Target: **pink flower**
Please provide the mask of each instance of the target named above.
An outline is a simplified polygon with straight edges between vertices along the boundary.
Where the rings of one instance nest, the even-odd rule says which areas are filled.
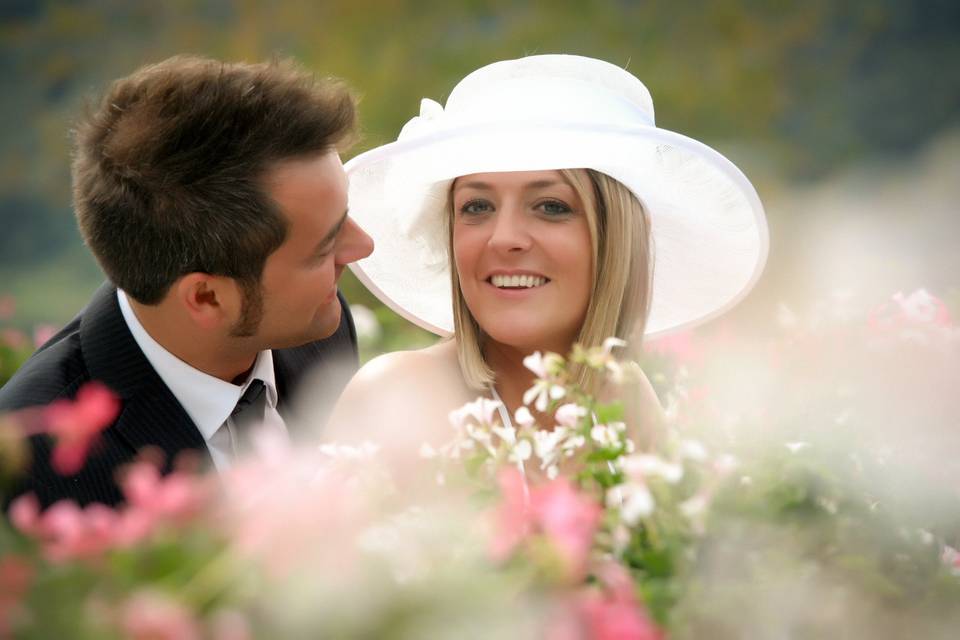
[[[686,331],[657,338],[646,342],[644,346],[645,351],[656,353],[674,359],[683,364],[700,364],[704,357],[704,351],[701,345],[696,342],[691,331]]]
[[[598,590],[594,587],[587,587],[580,594],[577,608],[583,625],[584,637],[597,640],[660,640],[663,636],[661,632],[649,617],[643,607],[635,597],[634,585],[627,571],[620,565],[613,563],[606,563],[597,573],[602,589]]]
[[[881,305],[872,312],[867,323],[874,329],[902,329],[906,327],[949,327],[951,323],[949,312],[943,301],[932,295],[924,289],[919,289],[906,296],[900,291],[893,295],[891,300]]]
[[[514,467],[508,467],[501,470],[498,477],[502,498],[501,504],[494,514],[494,535],[491,542],[490,552],[495,561],[502,561],[511,555],[517,546],[530,534],[533,524],[530,502],[529,489],[521,472]]]
[[[142,591],[133,595],[125,604],[121,613],[121,627],[125,636],[134,640],[192,640],[202,638],[199,624],[190,610],[167,595],[154,592]]]
[[[490,552],[495,559],[501,561],[508,557],[530,535],[542,535],[559,556],[568,577],[575,580],[581,578],[585,570],[595,531],[602,513],[599,505],[589,498],[579,494],[565,478],[559,478],[542,486],[530,488],[521,473],[513,468],[506,468],[501,471],[499,478],[503,501],[495,513],[495,530]]]
[[[58,327],[50,324],[40,324],[35,327],[33,332],[34,344],[35,348],[39,348],[51,339],[58,331]]]
[[[593,500],[576,492],[566,478],[559,478],[534,490],[531,496],[531,505],[537,525],[560,555],[569,576],[575,579],[581,578],[585,571],[595,531],[602,514],[601,507]]]
[[[9,509],[9,516],[11,521],[17,529],[26,535],[34,535],[39,531],[40,513],[39,502],[34,494],[24,494],[13,500]]]
[[[27,342],[28,342],[27,337],[21,330],[8,328],[6,329],[0,330],[0,344],[4,343],[14,350],[19,350],[26,346]]]
[[[22,611],[21,599],[29,590],[34,577],[35,569],[26,559],[13,555],[6,555],[0,558],[0,638],[12,637],[15,625],[15,619]]]
[[[142,461],[134,464],[129,467],[122,482],[122,489],[130,506],[152,513],[159,517],[180,518],[189,518],[202,511],[209,497],[207,487],[202,478],[178,471],[162,476],[156,466],[150,462]]]
[[[15,314],[16,306],[15,298],[11,295],[0,296],[0,320],[8,320]]]
[[[221,610],[214,615],[211,621],[211,636],[212,640],[252,640],[253,634],[248,621],[245,616],[241,612],[233,610]]]
[[[53,468],[62,475],[74,475],[82,468],[91,445],[102,430],[111,424],[118,414],[120,406],[119,399],[104,385],[98,382],[89,382],[79,389],[75,400],[61,399],[49,405],[44,411],[48,432],[56,438],[56,442],[51,461]]]
[[[115,533],[120,517],[117,512],[101,504],[94,503],[82,510],[76,503],[66,500],[59,501],[40,514],[38,500],[31,493],[18,498],[11,504],[10,517],[15,527],[23,533],[37,539],[48,559],[55,562],[96,556],[114,547]]]

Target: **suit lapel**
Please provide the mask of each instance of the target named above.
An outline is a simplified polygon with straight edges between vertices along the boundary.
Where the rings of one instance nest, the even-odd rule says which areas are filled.
[[[148,446],[159,447],[164,452],[167,466],[171,464],[175,456],[185,449],[194,449],[210,460],[204,439],[176,398],[149,363],[130,332],[120,310],[115,287],[108,283],[98,290],[84,313],[80,329],[81,347],[92,379],[99,380],[115,391],[121,398],[123,403],[120,416],[109,431],[129,446],[134,453]]]

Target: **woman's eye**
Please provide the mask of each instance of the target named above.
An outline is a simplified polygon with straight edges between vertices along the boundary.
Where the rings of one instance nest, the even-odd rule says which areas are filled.
[[[548,200],[537,205],[537,208],[541,209],[546,214],[554,216],[567,214],[572,212],[572,210],[569,206],[562,202],[554,200]]]
[[[460,209],[461,214],[474,215],[489,212],[492,208],[489,202],[482,200],[472,200],[463,204]]]

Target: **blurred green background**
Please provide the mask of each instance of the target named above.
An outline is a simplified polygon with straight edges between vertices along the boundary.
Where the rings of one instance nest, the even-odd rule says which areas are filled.
[[[767,208],[772,237],[770,265],[755,292],[736,312],[744,323],[762,326],[779,302],[927,287],[945,297],[956,296],[958,213],[960,90],[960,4],[954,0],[740,1],[455,2],[392,0],[313,2],[76,0],[56,2],[1,0],[0,13],[0,328],[30,332],[39,323],[63,324],[82,306],[103,277],[79,238],[71,212],[69,167],[71,123],[89,98],[139,66],[180,53],[198,53],[229,60],[259,61],[274,55],[293,56],[319,74],[343,77],[361,96],[362,139],[348,156],[392,139],[426,96],[442,101],[463,75],[491,61],[537,53],[575,53],[599,57],[630,69],[652,91],[659,125],[700,139],[730,157],[753,180]],[[365,339],[364,354],[427,343],[432,339],[387,311],[349,275],[343,285],[349,299],[370,309],[380,327]]]

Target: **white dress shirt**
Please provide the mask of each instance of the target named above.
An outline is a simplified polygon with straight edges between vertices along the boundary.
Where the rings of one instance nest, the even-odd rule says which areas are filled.
[[[266,403],[263,430],[281,438],[288,438],[286,427],[277,410],[278,394],[276,388],[272,353],[269,349],[260,352],[246,381],[241,385],[235,385],[200,371],[173,355],[153,339],[138,320],[124,292],[118,289],[117,294],[120,308],[129,330],[149,362],[177,399],[203,436],[217,470],[223,472],[236,460],[238,436],[237,429],[230,417],[239,399],[253,380],[260,379],[265,383]]]

